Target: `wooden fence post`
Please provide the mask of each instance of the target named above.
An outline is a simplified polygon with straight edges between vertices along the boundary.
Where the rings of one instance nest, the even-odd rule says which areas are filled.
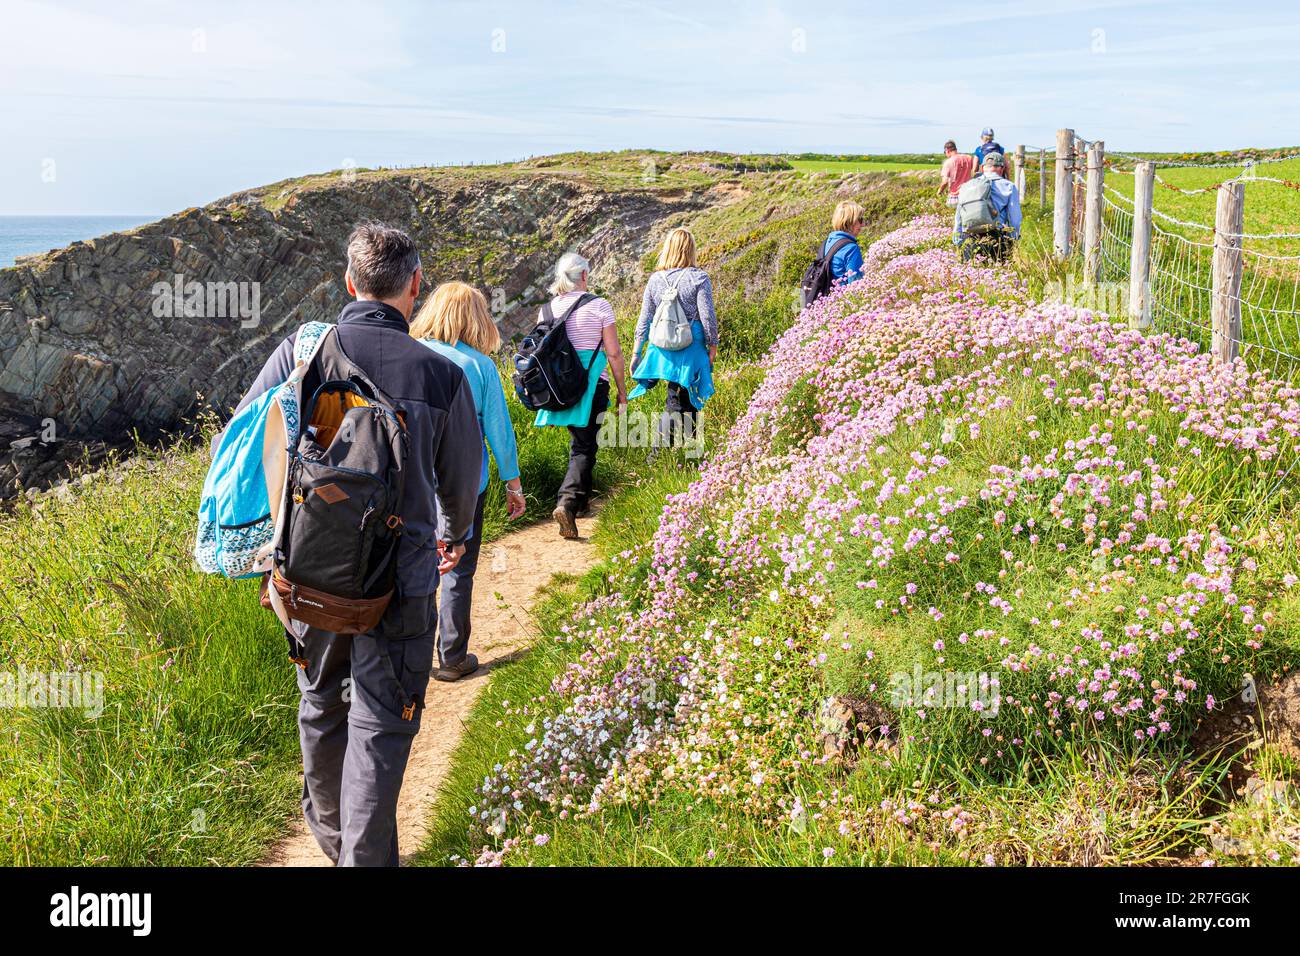
[[[1212,349],[1215,360],[1229,364],[1239,356],[1242,334],[1240,293],[1244,260],[1242,232],[1244,219],[1244,182],[1233,182],[1222,185],[1218,190],[1212,266]]]
[[[1083,138],[1076,136],[1073,143],[1071,183],[1073,187],[1071,229],[1072,244],[1077,245],[1077,238],[1084,228],[1084,218],[1086,207],[1086,166],[1088,146]],[[1079,176],[1075,177],[1074,172],[1080,172]]]
[[[1098,140],[1088,149],[1085,212],[1085,237],[1084,282],[1085,286],[1095,286],[1100,276],[1104,177],[1104,143]]]
[[[1054,209],[1054,251],[1057,259],[1062,260],[1069,258],[1071,248],[1071,238],[1070,233],[1072,208],[1071,156],[1074,137],[1073,131],[1069,129],[1062,129],[1057,131],[1056,142]]]
[[[1153,198],[1155,167],[1151,162],[1139,162],[1136,166],[1134,176],[1133,230],[1131,248],[1129,306],[1131,327],[1146,328],[1151,324],[1150,267]]]
[[[1026,179],[1025,164],[1025,145],[1016,145],[1015,152],[1015,177],[1014,182],[1023,204]]]
[[[1039,200],[1040,208],[1045,207],[1046,199],[1046,180],[1045,149],[1040,147],[1039,152],[1038,172],[1039,174]]]

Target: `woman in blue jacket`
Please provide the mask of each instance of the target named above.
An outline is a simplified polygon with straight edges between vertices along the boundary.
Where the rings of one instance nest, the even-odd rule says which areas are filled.
[[[641,313],[635,332],[632,362],[632,376],[636,384],[628,399],[643,395],[660,380],[665,381],[667,393],[664,413],[659,420],[656,443],[658,447],[673,447],[681,441],[698,446],[698,413],[714,391],[712,372],[718,345],[718,327],[710,278],[697,264],[696,247],[692,233],[686,228],[674,228],[666,237],[658,257],[659,269],[652,274],[645,289]],[[660,348],[649,341],[653,317],[669,288],[676,289],[678,302],[686,319],[691,323],[692,343],[683,349],[671,350]]]
[[[461,368],[471,391],[483,439],[480,485],[473,529],[464,554],[454,569],[442,575],[439,596],[438,648],[440,664],[434,675],[439,680],[452,681],[474,672],[479,665],[476,656],[468,653],[473,582],[482,542],[484,506],[489,479],[488,447],[496,459],[499,476],[506,486],[507,517],[512,520],[525,513],[525,499],[520,480],[516,441],[498,369],[489,356],[500,348],[501,339],[482,292],[460,281],[440,284],[411,322],[410,334]]]
[[[865,226],[865,210],[856,202],[842,201],[835,208],[832,219],[832,231],[824,242],[822,256],[828,255],[839,244],[831,259],[831,271],[833,280],[851,282],[861,278],[863,273],[863,255],[856,239]]]

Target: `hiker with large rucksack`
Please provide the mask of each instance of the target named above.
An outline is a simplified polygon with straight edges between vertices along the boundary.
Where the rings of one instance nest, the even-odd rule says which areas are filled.
[[[801,286],[801,306],[806,307],[828,293],[836,282],[850,283],[862,277],[864,260],[857,238],[865,227],[865,211],[861,205],[852,201],[841,201],[835,208],[832,218],[832,230],[822,245],[821,255],[815,258],[806,271]]]
[[[412,319],[409,334],[462,369],[469,384],[483,438],[480,442],[481,464],[473,529],[464,554],[455,567],[442,575],[439,588],[438,665],[434,678],[454,682],[478,669],[478,657],[469,652],[474,579],[482,543],[484,513],[489,487],[489,446],[496,461],[499,480],[504,484],[507,518],[514,521],[525,513],[525,500],[517,454],[517,444],[498,369],[491,356],[501,347],[501,337],[483,292],[461,281],[441,283]]]
[[[396,803],[433,665],[439,575],[456,567],[472,530],[479,484],[482,441],[469,383],[458,365],[409,337],[407,323],[423,279],[416,245],[403,231],[378,223],[361,223],[348,238],[345,285],[355,300],[343,308],[336,324],[309,323],[287,337],[271,355],[215,444],[201,503],[195,556],[201,568],[235,577],[262,576],[264,602],[281,620],[300,689],[298,724],[304,767],[303,809],[309,827],[325,854],[338,865],[398,865]]]
[[[652,457],[662,448],[698,440],[698,413],[714,391],[712,375],[719,339],[711,282],[706,272],[698,266],[695,240],[689,229],[679,227],[668,232],[659,253],[656,271],[649,278],[644,293],[641,313],[635,332],[631,374],[636,384],[629,398],[637,398],[663,380],[666,388],[665,406],[653,437]]]
[[[589,261],[572,251],[563,255],[555,266],[554,279],[549,288],[552,298],[540,308],[537,326],[524,337],[514,358],[513,384],[524,407],[536,411],[535,427],[566,427],[570,433],[569,461],[553,513],[562,537],[575,540],[578,536],[576,519],[589,511],[600,424],[609,405],[611,374],[616,388],[616,408],[620,413],[627,408],[624,359],[616,329],[614,309],[607,300],[588,291]]]
[[[960,188],[954,216],[954,243],[958,245],[964,261],[978,254],[1001,262],[1008,258],[1019,236],[1022,219],[1019,191],[1014,183],[1004,177],[1005,161],[1001,153],[990,153],[985,157],[982,174],[970,180]]]

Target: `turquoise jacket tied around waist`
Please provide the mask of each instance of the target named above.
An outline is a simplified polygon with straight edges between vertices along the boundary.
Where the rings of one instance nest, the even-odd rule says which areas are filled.
[[[673,382],[687,389],[692,405],[699,410],[714,392],[711,370],[702,323],[697,320],[692,322],[693,344],[684,349],[676,351],[666,351],[647,343],[637,366],[631,373],[637,385],[628,396],[630,400],[646,393],[660,380]]]
[[[582,349],[575,350],[580,360],[584,365],[591,361],[586,390],[582,398],[575,406],[559,411],[552,411],[544,409],[538,411],[534,423],[534,427],[563,426],[585,427],[589,423],[595,390],[607,363],[607,358],[603,348],[598,350]]]

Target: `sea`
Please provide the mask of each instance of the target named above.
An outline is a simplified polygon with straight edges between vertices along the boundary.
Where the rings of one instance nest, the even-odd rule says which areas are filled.
[[[13,266],[17,257],[57,249],[79,240],[87,240],[154,221],[158,216],[142,215],[83,216],[72,215],[50,216],[24,216],[0,215],[0,269]]]

